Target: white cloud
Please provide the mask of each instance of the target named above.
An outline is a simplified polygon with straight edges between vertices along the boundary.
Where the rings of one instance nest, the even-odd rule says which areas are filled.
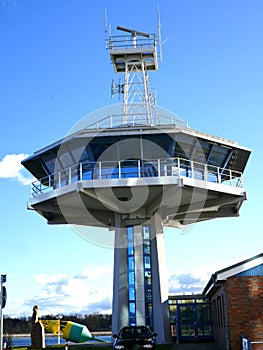
[[[182,269],[178,269],[176,273],[171,273],[169,277],[168,282],[169,293],[175,293],[179,294],[188,293],[201,293],[208,282],[212,274],[218,270],[224,267],[224,264],[219,262],[214,262],[208,265],[197,265],[192,267],[191,270]]]
[[[201,280],[201,278],[196,278],[190,273],[185,273],[187,274],[172,275],[169,279],[168,284],[169,282],[169,292],[172,293],[180,293],[178,294],[185,293],[201,293],[204,287],[204,281]]]
[[[42,285],[48,285],[54,284],[66,278],[68,278],[67,275],[61,274],[62,273],[57,273],[53,275],[50,275],[43,273],[36,276],[36,283],[41,286]]]
[[[61,314],[69,315],[77,313],[80,314],[86,314],[98,312],[103,313],[111,313],[112,287],[112,267],[108,266],[98,266],[88,265],[80,274],[70,275],[59,273],[43,273],[36,276],[34,289],[36,294],[23,301],[23,304],[24,309],[29,310],[36,304],[38,305],[41,315],[54,314],[52,315]]]
[[[112,272],[112,267],[110,266],[100,266],[90,265],[86,267],[83,273],[86,276],[91,280],[97,279],[100,278],[105,275],[113,273]]]
[[[17,180],[23,185],[30,185],[34,179],[32,177],[30,178],[25,177],[22,172],[23,172],[24,167],[22,166],[21,161],[27,157],[29,156],[26,154],[20,153],[22,154],[8,154],[4,156],[4,157],[0,162],[0,178],[12,179],[16,179]]]

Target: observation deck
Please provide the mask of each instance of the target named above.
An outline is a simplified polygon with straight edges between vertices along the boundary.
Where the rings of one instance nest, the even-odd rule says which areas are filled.
[[[125,35],[121,36],[111,36],[106,44],[107,49],[109,49],[112,64],[116,73],[125,72],[126,66],[128,70],[134,69],[135,66],[138,71],[144,69],[148,71],[153,71],[158,70],[158,54],[156,38],[155,34],[149,34],[148,37],[133,37]]]
[[[94,162],[87,161],[74,164],[71,166],[33,182],[31,188],[31,194],[33,199],[43,194],[68,185],[81,181],[93,181],[94,186],[96,180],[128,179],[153,178],[149,183],[163,184],[173,182],[172,178],[181,179],[187,178],[206,182],[207,189],[210,183],[227,186],[231,187],[230,191],[234,191],[238,192],[243,189],[243,173],[236,171],[228,170],[204,163],[195,162],[182,158],[165,158],[167,159],[127,160],[121,160],[116,163],[116,161]]]
[[[36,210],[52,224],[73,223],[114,228],[116,212],[122,213],[122,216],[128,223],[135,219],[143,222],[159,210],[164,225],[176,227],[213,218],[238,216],[239,210],[246,197],[243,180],[243,173],[251,150],[240,146],[235,142],[193,130],[182,123],[164,124],[165,118],[158,120],[161,124],[153,126],[141,123],[119,125],[117,116],[110,116],[99,123],[93,124],[37,152],[32,156],[23,161],[23,165],[38,179],[33,182],[29,208]]]

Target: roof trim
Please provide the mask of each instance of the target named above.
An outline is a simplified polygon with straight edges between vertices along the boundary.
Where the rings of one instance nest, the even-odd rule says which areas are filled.
[[[231,277],[250,269],[261,264],[263,264],[263,253],[262,253],[255,256],[228,267],[224,269],[218,271],[213,274],[205,287],[203,291],[203,294],[207,295],[216,285],[219,281],[224,281]]]
[[[215,273],[217,276],[218,280],[225,280],[230,277],[247,270],[259,265],[263,263],[263,253],[246,260],[231,266],[225,269],[219,271]]]

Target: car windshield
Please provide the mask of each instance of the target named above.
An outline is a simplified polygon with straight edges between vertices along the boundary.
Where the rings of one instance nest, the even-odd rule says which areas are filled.
[[[150,338],[151,336],[149,329],[146,327],[126,327],[128,328],[124,328],[120,331],[119,338],[122,339],[133,339],[138,338],[136,339],[146,338]]]

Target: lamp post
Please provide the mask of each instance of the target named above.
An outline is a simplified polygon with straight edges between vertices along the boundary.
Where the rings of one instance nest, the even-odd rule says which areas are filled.
[[[1,299],[0,316],[1,323],[0,328],[0,350],[4,349],[3,348],[3,308],[5,307],[6,303],[6,296],[7,298],[6,291],[6,287],[3,285],[6,281],[6,275],[1,275]]]

